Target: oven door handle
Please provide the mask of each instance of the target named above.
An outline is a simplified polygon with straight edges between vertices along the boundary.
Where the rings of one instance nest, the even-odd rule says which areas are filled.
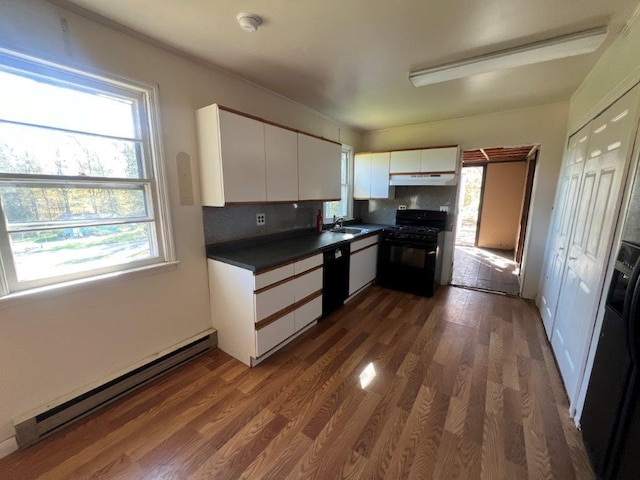
[[[409,241],[405,241],[392,239],[386,239],[382,238],[382,243],[386,245],[418,249],[427,251],[427,253],[436,253],[438,246],[434,245],[416,244]]]

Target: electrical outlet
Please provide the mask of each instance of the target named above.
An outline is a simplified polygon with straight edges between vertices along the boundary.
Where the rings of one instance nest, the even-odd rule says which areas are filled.
[[[406,210],[407,208],[407,206],[405,205],[399,205],[398,209],[401,210]]]
[[[447,206],[440,206],[440,212],[443,212],[448,213],[449,211],[449,207]]]
[[[266,223],[266,217],[265,213],[260,213],[256,214],[256,223],[258,226],[265,225]]]

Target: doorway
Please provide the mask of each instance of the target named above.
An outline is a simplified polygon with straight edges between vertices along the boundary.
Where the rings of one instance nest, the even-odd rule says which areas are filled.
[[[492,292],[512,296],[519,296],[521,268],[533,181],[537,156],[538,146],[486,148],[464,151],[462,164],[457,216],[452,284],[456,286]]]
[[[461,169],[460,206],[457,218],[456,245],[473,247],[477,244],[478,223],[484,178],[485,166],[466,166]]]

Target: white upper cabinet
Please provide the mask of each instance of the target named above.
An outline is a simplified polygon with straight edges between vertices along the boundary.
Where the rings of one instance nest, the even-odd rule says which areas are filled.
[[[230,203],[294,202],[298,200],[336,200],[341,198],[341,145],[336,143],[272,124],[221,108],[216,103],[198,110],[196,114],[202,198],[203,206],[223,206]]]
[[[375,153],[371,154],[371,175],[370,198],[375,199],[385,199],[392,198],[394,193],[394,187],[390,187],[389,182],[390,152],[383,152],[381,153]]]
[[[455,172],[456,170],[458,155],[458,147],[449,147],[445,148],[433,148],[421,150],[421,158],[420,163],[421,165],[420,172]]]
[[[410,150],[392,151],[390,158],[390,174],[400,174],[441,172],[446,172],[451,173],[456,171],[458,155],[458,147],[433,148]]]
[[[395,192],[394,187],[390,187],[389,182],[389,176],[390,152],[382,152],[380,153],[364,153],[355,155],[354,162],[354,199],[384,199],[393,198]]]
[[[268,124],[264,124],[266,167],[266,198],[267,202],[286,201],[298,201],[298,146],[297,133],[292,131]]]
[[[353,195],[355,199],[369,199],[371,195],[371,153],[365,153],[363,154],[356,154],[354,158],[354,186]]]
[[[217,104],[197,110],[197,126],[203,205],[214,206],[222,206],[226,203],[243,202],[266,202],[266,177],[264,124],[256,120],[219,109]]]
[[[421,150],[405,150],[403,151],[396,151],[390,152],[390,173],[394,174],[401,173],[416,173],[421,171]]]
[[[298,174],[299,200],[339,200],[341,196],[341,145],[304,134],[298,132]]]

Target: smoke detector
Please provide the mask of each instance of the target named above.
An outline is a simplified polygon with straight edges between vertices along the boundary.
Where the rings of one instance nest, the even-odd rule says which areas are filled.
[[[261,18],[257,15],[250,13],[239,13],[236,18],[240,25],[243,30],[248,33],[254,33],[262,22]]]

